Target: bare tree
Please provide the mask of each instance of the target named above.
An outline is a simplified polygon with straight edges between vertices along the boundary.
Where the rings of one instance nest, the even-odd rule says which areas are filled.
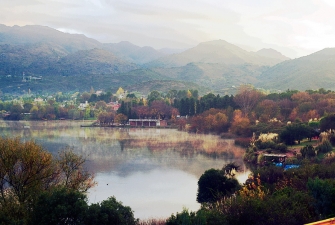
[[[234,100],[236,104],[240,107],[244,117],[247,117],[249,113],[256,105],[263,95],[260,91],[256,90],[253,86],[249,85],[241,85],[238,90],[238,93],[235,95]]]

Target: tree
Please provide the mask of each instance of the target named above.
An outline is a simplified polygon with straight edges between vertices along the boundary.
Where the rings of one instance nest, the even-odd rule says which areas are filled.
[[[36,200],[38,196],[37,194],[46,191],[51,191],[58,187],[62,187],[69,190],[84,192],[94,184],[92,175],[83,169],[83,165],[85,161],[81,156],[75,155],[72,151],[66,152],[61,152],[58,159],[54,158],[51,153],[47,152],[43,148],[32,141],[21,142],[19,138],[9,139],[11,138],[0,138],[0,211],[6,211],[9,218],[23,219],[27,218],[27,214],[31,211],[32,205]]]
[[[126,115],[122,114],[117,114],[115,117],[115,121],[116,123],[125,125],[128,119]]]
[[[259,119],[260,118],[264,118],[264,122],[268,122],[271,118],[276,118],[280,110],[279,106],[278,105],[275,101],[266,99],[262,101],[256,107]]]
[[[240,165],[239,167],[236,163],[232,162],[234,163],[229,163],[225,165],[222,169],[228,177],[234,177],[235,173],[240,171]]]
[[[95,105],[95,109],[102,110],[106,110],[107,106],[106,102],[104,101],[98,101]]]
[[[91,96],[91,94],[87,92],[83,92],[85,93],[82,93],[81,97],[80,95],[81,101],[83,101],[84,102],[89,100]]]
[[[194,225],[192,224],[200,225],[204,225],[209,223],[206,223],[206,217],[203,211],[199,210],[197,213],[193,212],[190,212],[186,209],[182,209],[184,210],[180,213],[178,213],[175,215],[172,214],[167,220],[166,223],[166,225],[181,225],[179,224],[188,225]]]
[[[36,196],[36,194],[44,190],[51,185],[57,176],[56,167],[52,159],[52,155],[46,151],[40,146],[31,141],[23,143],[20,142],[19,138],[12,139],[8,138],[0,138],[0,210],[6,210],[12,208],[17,209],[11,211],[17,215],[11,215],[18,218],[24,218],[27,212],[25,208],[32,203]]]
[[[119,96],[122,96],[125,92],[123,88],[121,87],[120,86],[116,93],[116,95],[120,98]]]
[[[331,115],[326,116],[321,119],[320,122],[320,130],[321,132],[324,131],[331,129],[335,129],[335,114],[331,114]]]
[[[118,202],[114,196],[105,200],[100,203],[93,204],[89,206],[85,220],[87,225],[97,225],[95,224],[103,225],[107,225],[111,224],[116,225],[133,225],[137,224],[137,220],[134,217],[133,212],[130,207],[122,205],[122,202]]]
[[[152,117],[161,118],[161,119],[170,118],[171,116],[172,111],[173,107],[168,105],[163,101],[156,100],[151,103],[150,110]]]
[[[33,106],[33,104],[29,102],[26,102],[25,104],[24,102],[23,109],[24,107],[23,112],[28,113],[29,113],[31,109]]]
[[[60,152],[57,161],[56,161],[59,169],[59,173],[58,177],[59,181],[58,184],[69,189],[76,190],[82,192],[86,192],[87,190],[95,185],[94,179],[93,175],[89,172],[85,170],[84,165],[86,159],[80,155],[76,155],[71,148],[66,148]]]
[[[285,128],[279,135],[280,139],[288,145],[293,145],[295,141],[298,141],[298,144],[300,144],[300,141],[305,138],[310,138],[314,136],[315,136],[315,132],[313,128],[303,124],[293,124],[285,127]]]
[[[333,200],[335,197],[335,185],[334,181],[329,179],[323,180],[322,180],[318,178],[313,179],[315,180],[310,179],[308,180],[307,185],[310,195],[312,195],[315,201],[313,203],[314,206],[317,214],[321,216],[321,219],[329,218],[335,214],[335,204]]]
[[[259,100],[263,95],[263,94],[255,89],[250,85],[241,85],[238,90],[238,93],[235,95],[234,100],[235,102],[241,109],[244,117],[248,116],[248,115],[253,108],[255,107]]]
[[[23,109],[20,104],[13,104],[10,109],[10,115],[4,118],[7,120],[7,119],[10,120],[20,120],[22,117],[21,113],[23,112]]]
[[[198,182],[198,186],[197,201],[200,203],[210,202],[214,202],[225,196],[232,194],[237,190],[238,190],[240,186],[238,182],[235,178],[228,178],[222,170],[211,169],[206,171],[205,172],[200,178]]]
[[[115,197],[110,197],[100,203],[92,204],[88,207],[87,202],[87,197],[83,194],[75,190],[57,189],[51,192],[44,192],[40,194],[35,204],[34,204],[30,223],[38,225],[59,225],[57,224],[86,225],[107,225],[111,224],[116,225],[135,225],[139,221],[134,218],[133,212],[130,207],[124,205],[116,200]]]
[[[51,192],[44,192],[40,194],[35,204],[34,203],[31,219],[32,224],[41,225],[54,225],[65,224],[78,225],[85,224],[84,218],[85,220],[86,212],[88,207],[86,197],[84,194],[74,190],[69,190],[63,188],[57,189]]]
[[[153,91],[149,94],[147,98],[148,100],[149,105],[151,105],[152,102],[156,100],[160,100],[162,99],[161,94],[157,91],[155,90]]]
[[[316,156],[315,148],[311,145],[307,145],[303,147],[300,151],[302,155],[302,157],[307,158],[311,158]]]
[[[250,125],[250,121],[247,117],[243,117],[242,114],[241,110],[235,110],[234,112],[234,116],[233,121],[230,128],[230,131],[235,134],[241,136],[249,136],[251,133]]]

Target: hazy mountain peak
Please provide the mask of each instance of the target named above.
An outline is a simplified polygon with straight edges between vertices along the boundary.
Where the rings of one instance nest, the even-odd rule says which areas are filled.
[[[224,40],[212,40],[214,41],[203,42],[199,44],[195,47],[189,49],[181,53],[168,56],[162,58],[151,63],[150,65],[155,67],[159,66],[166,67],[185,66],[189,63],[216,63],[228,65],[235,65],[252,64],[261,66],[266,65],[274,65],[287,59],[283,57],[282,58],[278,57],[268,57],[260,55],[254,52],[249,52],[239,47]]]
[[[259,55],[265,57],[277,59],[286,60],[291,59],[285,56],[281,53],[276,50],[275,50],[271,48],[264,48],[256,52]]]

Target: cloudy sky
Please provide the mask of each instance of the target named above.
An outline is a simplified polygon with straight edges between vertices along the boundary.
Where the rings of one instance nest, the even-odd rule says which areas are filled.
[[[113,43],[123,41],[128,41],[140,46],[151,46],[157,49],[166,47],[171,48],[190,48],[201,42],[220,39],[236,44],[248,50],[258,50],[262,48],[273,48],[290,57],[303,56],[327,47],[335,47],[335,0],[329,0],[0,0],[0,23],[10,26],[17,25],[45,25],[69,33],[81,33],[105,43]]]

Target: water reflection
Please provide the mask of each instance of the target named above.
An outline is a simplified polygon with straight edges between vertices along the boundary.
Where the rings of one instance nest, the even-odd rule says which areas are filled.
[[[88,160],[88,168],[96,173],[97,186],[89,192],[89,202],[96,202],[101,201],[113,195],[120,201],[129,206],[135,211],[135,216],[140,218],[157,217],[167,217],[185,207],[195,211],[200,207],[196,202],[197,182],[202,173],[209,168],[221,168],[225,164],[233,162],[243,165],[242,157],[243,149],[235,146],[232,140],[224,140],[212,135],[198,135],[167,129],[130,129],[94,128],[80,127],[83,122],[68,121],[18,122],[0,121],[0,131],[2,136],[19,136],[25,139],[33,139],[51,152],[55,153],[66,146],[72,147],[76,153],[84,155]]]

